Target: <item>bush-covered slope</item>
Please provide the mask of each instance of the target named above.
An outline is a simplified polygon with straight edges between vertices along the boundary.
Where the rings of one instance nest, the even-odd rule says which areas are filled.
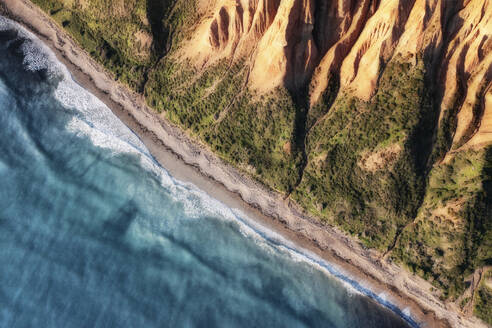
[[[223,158],[256,177],[272,188],[284,192],[292,189],[299,177],[300,156],[295,144],[296,107],[287,91],[281,88],[267,95],[257,96],[246,87],[248,67],[242,60],[232,65],[224,60],[205,70],[201,71],[171,58],[164,58],[149,74],[149,79],[145,91],[146,98],[151,106],[164,113],[167,118],[186,129],[206,143]]]
[[[351,233],[356,235],[367,245],[384,251],[391,245],[398,231],[414,218],[423,196],[425,184],[425,168],[432,138],[432,127],[437,118],[425,89],[425,69],[421,60],[415,65],[404,62],[402,58],[396,58],[388,64],[382,75],[379,88],[375,96],[368,103],[341,92],[327,113],[319,119],[309,131],[306,142],[307,147],[308,161],[303,178],[294,195],[294,199],[319,217],[341,226]]]
[[[429,280],[436,286],[444,290],[444,297],[450,296],[456,298],[463,293],[465,286],[465,278],[477,269],[491,264],[492,248],[492,146],[485,150],[479,151],[474,150],[462,151],[447,162],[435,165],[429,174],[428,185],[423,203],[414,221],[405,228],[393,252],[392,256],[406,265],[411,271],[415,272]]]

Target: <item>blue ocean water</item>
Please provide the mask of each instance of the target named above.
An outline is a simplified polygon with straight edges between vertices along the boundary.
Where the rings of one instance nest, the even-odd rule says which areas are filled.
[[[0,18],[0,327],[365,327],[401,327],[416,326],[411,319],[357,282],[350,280],[328,264],[292,247],[273,233],[258,227],[237,211],[228,208],[191,185],[175,180],[162,168],[157,165],[139,139],[111,113],[107,107],[77,84],[49,50],[32,35],[11,21]]]

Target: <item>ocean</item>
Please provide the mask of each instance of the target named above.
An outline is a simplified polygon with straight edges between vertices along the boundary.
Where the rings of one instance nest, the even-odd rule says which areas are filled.
[[[117,118],[102,102],[78,85],[52,52],[33,35],[12,21],[0,16],[0,327],[365,327],[417,327],[409,313],[396,307],[382,295],[377,295],[330,264],[291,244],[273,232],[259,226],[238,210],[232,209],[190,184],[176,180],[154,160],[140,139]]]

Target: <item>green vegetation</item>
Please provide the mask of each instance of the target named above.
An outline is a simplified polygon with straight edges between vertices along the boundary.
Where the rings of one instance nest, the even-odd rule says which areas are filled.
[[[76,41],[97,60],[101,63],[120,80],[136,90],[140,89],[144,82],[145,69],[149,64],[149,51],[143,51],[141,56],[137,50],[143,46],[137,44],[136,33],[141,31],[150,35],[149,27],[145,25],[146,17],[146,10],[144,1],[134,2],[126,1],[123,6],[117,6],[115,2],[99,0],[90,0],[82,2],[75,2],[55,0],[32,0],[48,13],[73,36]]]
[[[478,289],[476,296],[474,314],[490,325],[492,325],[492,310],[491,312],[492,306],[492,271],[489,270],[488,272],[484,274],[484,277]]]
[[[77,42],[99,62],[114,74],[115,78],[128,85],[135,91],[142,92],[145,84],[148,70],[172,47],[171,38],[175,42],[183,38],[186,32],[185,26],[189,26],[197,17],[194,1],[180,1],[178,6],[176,0],[124,0],[120,1],[90,0],[73,1],[67,0],[32,0],[68,31]]]
[[[306,129],[309,130],[325,115],[326,115],[332,106],[335,100],[339,90],[339,85],[340,83],[338,75],[330,75],[328,78],[328,85],[326,89],[321,96],[320,100],[310,108],[307,114]]]
[[[223,61],[202,72],[178,63],[168,58],[164,58],[150,75],[145,92],[148,103],[161,112],[165,112],[166,117],[201,139],[223,158],[250,173],[272,188],[284,192],[289,190],[298,179],[300,157],[298,151],[288,144],[293,144],[293,136],[296,108],[285,89],[279,89],[267,96],[253,96],[244,85],[248,67],[241,61],[232,64]]]
[[[464,278],[473,272],[476,268],[490,264],[492,256],[492,197],[491,186],[492,182],[491,149],[479,151],[468,150],[460,152],[447,163],[443,163],[435,166],[430,173],[428,186],[424,201],[415,222],[406,228],[392,254],[393,258],[407,266],[410,270],[431,281],[444,291],[444,297],[457,298],[465,289]]]
[[[349,94],[340,94],[339,76],[330,75],[328,87],[317,104],[307,110],[307,92],[293,92],[281,87],[265,95],[255,94],[247,88],[249,64],[246,58],[219,61],[200,69],[182,59],[179,53],[181,42],[189,38],[194,27],[200,20],[195,1],[165,0],[33,0],[72,35],[76,41],[120,80],[136,91],[143,93],[148,105],[204,143],[226,161],[247,172],[266,185],[287,195],[324,222],[337,225],[360,239],[365,246],[377,248],[442,290],[444,298],[456,299],[466,288],[464,278],[478,268],[492,265],[492,149],[460,151],[447,162],[440,162],[451,148],[456,122],[456,113],[464,92],[459,86],[453,106],[445,110],[437,126],[439,110],[431,96],[433,90],[423,57],[411,62],[404,58],[394,57],[382,70],[376,94],[367,103]],[[482,284],[476,296],[475,314],[490,324],[491,302],[491,289]],[[474,119],[480,118],[479,106],[474,109]]]
[[[388,64],[381,78],[379,89],[370,102],[364,102],[348,95],[339,96],[329,111],[310,131],[307,138],[308,163],[301,183],[293,195],[294,199],[317,216],[342,227],[347,231],[359,237],[367,246],[385,250],[390,246],[399,230],[413,219],[423,196],[425,180],[424,167],[427,152],[426,148],[431,138],[428,127],[434,122],[433,112],[424,91],[424,70],[422,60],[415,67],[397,58]],[[392,146],[400,145],[401,151],[396,154],[394,160],[384,164],[383,168],[373,171],[365,169],[359,165],[363,156]]]

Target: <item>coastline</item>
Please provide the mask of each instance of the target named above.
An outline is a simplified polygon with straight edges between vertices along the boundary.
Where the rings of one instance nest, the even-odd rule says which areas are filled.
[[[68,69],[77,82],[104,102],[122,122],[126,124],[144,143],[156,160],[174,177],[183,181],[192,183],[232,208],[237,208],[262,225],[278,233],[288,240],[343,270],[354,280],[361,282],[377,295],[384,293],[386,298],[401,309],[409,309],[413,319],[424,327],[479,327],[483,325],[475,318],[466,318],[458,313],[458,310],[444,304],[430,291],[431,285],[424,280],[413,275],[393,264],[379,260],[380,255],[377,251],[364,249],[360,244],[334,227],[324,226],[314,219],[304,214],[292,203],[283,199],[282,195],[271,191],[222,161],[204,146],[189,137],[179,128],[174,126],[147,107],[142,96],[135,94],[117,82],[83,50],[79,48],[65,32],[39,9],[26,0],[0,0],[0,13],[18,22],[36,35],[53,50],[57,57]]]

